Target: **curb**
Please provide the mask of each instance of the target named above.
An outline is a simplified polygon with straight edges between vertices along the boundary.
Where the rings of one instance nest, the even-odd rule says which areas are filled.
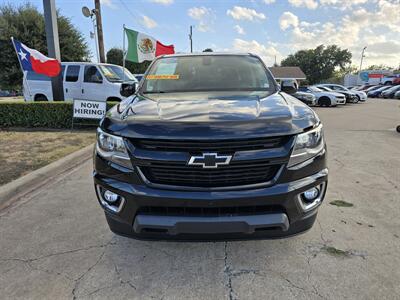
[[[4,208],[13,201],[28,194],[38,188],[44,185],[57,176],[70,170],[81,164],[92,157],[93,144],[91,144],[58,160],[47,165],[0,187],[0,209]]]

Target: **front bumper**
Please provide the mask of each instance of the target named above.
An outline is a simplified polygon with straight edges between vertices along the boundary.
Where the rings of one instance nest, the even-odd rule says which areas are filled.
[[[360,99],[359,100],[363,102],[367,100],[367,98],[368,98],[366,94],[359,94]]]
[[[95,162],[94,180],[98,197],[100,202],[99,187],[109,190],[123,197],[124,204],[120,211],[116,213],[105,208],[105,214],[111,230],[115,233],[140,239],[208,240],[224,240],[270,238],[276,238],[285,237],[301,233],[311,228],[316,218],[318,205],[322,202],[325,195],[327,185],[326,152],[314,158],[301,168],[294,170],[285,170],[280,176],[279,180],[272,186],[246,190],[214,191],[183,191],[156,189],[143,184],[140,180],[140,176],[131,170],[118,168],[96,155]],[[300,194],[316,186],[321,187],[320,198],[318,202],[314,207],[306,208],[302,204]],[[206,212],[220,210],[226,212],[232,208],[236,208],[230,213],[215,215]],[[250,213],[244,213],[249,206],[253,208]],[[200,209],[203,214],[197,214]],[[154,209],[149,212],[149,207]],[[196,210],[196,214],[190,213]]]
[[[336,98],[336,100],[337,104],[344,105],[346,104],[346,98]]]

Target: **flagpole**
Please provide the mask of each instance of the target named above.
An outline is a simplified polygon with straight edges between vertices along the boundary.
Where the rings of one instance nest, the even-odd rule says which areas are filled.
[[[22,64],[19,57],[17,50],[15,46],[14,39],[15,38],[11,37],[11,40],[15,51],[17,55],[18,63],[19,61],[20,66],[23,76],[23,84],[22,88],[24,89],[24,82],[26,86],[28,91],[29,96],[31,97],[31,94],[29,85],[27,80],[26,79],[25,73],[23,69]]]
[[[123,24],[123,83],[125,80],[125,24]]]

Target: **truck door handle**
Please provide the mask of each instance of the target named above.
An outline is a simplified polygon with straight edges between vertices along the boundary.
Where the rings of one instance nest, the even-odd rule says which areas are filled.
[[[68,93],[68,88],[66,88],[66,93]]]
[[[83,95],[84,92],[84,89],[81,90]]]

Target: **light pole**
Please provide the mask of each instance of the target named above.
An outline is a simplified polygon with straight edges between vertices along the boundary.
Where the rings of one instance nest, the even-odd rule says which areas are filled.
[[[82,6],[82,12],[85,17],[90,17],[92,21],[93,26],[93,30],[95,42],[96,50],[97,62],[101,63],[99,52],[98,40],[97,31],[97,27],[96,22],[97,24],[96,18],[97,14],[96,13],[96,9],[94,9],[90,10],[88,7],[84,6],[83,8]]]
[[[193,50],[193,46],[192,35],[192,30],[193,26],[191,24],[190,27],[189,37],[190,43],[190,51],[192,54]]]
[[[358,83],[360,79],[362,84],[364,81],[361,77],[361,73],[363,61],[363,59],[365,56],[364,54],[366,49],[368,48],[365,46],[362,51],[361,55],[360,64],[358,76],[357,83]]]
[[[361,59],[360,64],[359,72],[361,73],[362,68],[363,58],[366,56],[364,54],[366,49],[368,48],[365,46],[362,51]]]

